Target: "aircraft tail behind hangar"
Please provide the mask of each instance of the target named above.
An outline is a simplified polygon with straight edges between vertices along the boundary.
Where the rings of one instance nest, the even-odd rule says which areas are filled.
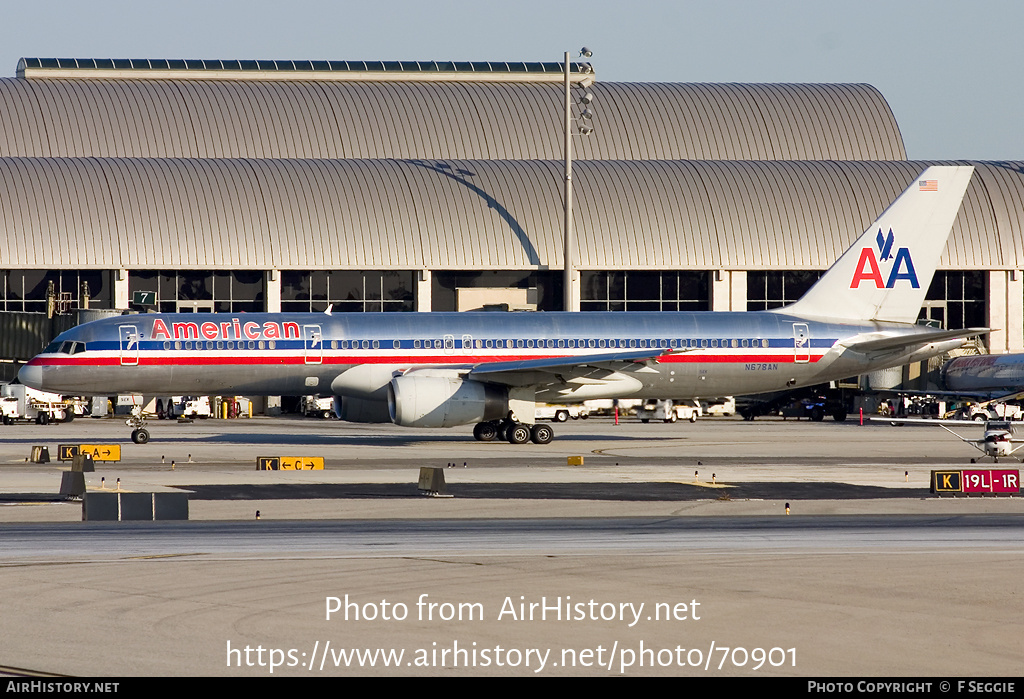
[[[931,166],[921,173],[799,301],[778,311],[803,317],[886,321],[910,323],[915,322],[974,170],[973,166]]]

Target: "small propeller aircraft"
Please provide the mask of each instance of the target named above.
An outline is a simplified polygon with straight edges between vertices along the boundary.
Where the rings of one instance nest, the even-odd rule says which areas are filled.
[[[907,424],[921,424],[941,427],[964,442],[969,444],[979,450],[987,457],[992,457],[995,463],[998,463],[998,458],[1011,456],[1017,451],[1024,447],[1024,443],[1019,440],[1013,440],[1014,428],[1012,421],[1006,420],[989,420],[985,422],[962,420],[949,420],[914,418],[895,419],[882,417],[871,417],[876,421],[886,421],[895,426]],[[984,431],[982,437],[978,438],[965,437],[948,427],[949,423],[967,428],[978,427],[984,424]],[[970,461],[975,464],[975,458]]]

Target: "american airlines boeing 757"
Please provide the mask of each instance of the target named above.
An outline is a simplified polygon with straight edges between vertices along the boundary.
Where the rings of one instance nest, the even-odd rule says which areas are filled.
[[[547,443],[554,437],[550,426],[534,422],[534,403],[571,403],[600,398],[688,398],[759,393],[811,385],[924,359],[959,346],[967,336],[987,332],[987,328],[939,330],[914,324],[973,172],[971,166],[935,166],[927,168],[798,302],[782,308],[756,312],[608,312],[341,314],[144,314],[106,318],[75,327],[61,335],[20,370],[19,381],[37,389],[71,395],[143,394],[276,395],[332,394],[339,418],[357,422],[391,422],[408,427],[445,427],[473,424],[476,440]],[[140,410],[128,420],[135,443],[150,440]]]

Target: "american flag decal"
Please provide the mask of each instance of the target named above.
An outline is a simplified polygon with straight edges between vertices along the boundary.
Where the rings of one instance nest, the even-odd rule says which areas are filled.
[[[919,191],[938,191],[938,180],[920,180],[919,183]]]

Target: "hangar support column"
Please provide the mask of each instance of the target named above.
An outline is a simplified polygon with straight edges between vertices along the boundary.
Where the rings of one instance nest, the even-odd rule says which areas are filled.
[[[745,270],[716,270],[711,273],[711,311],[747,311],[747,275]]]
[[[994,354],[1024,351],[1024,275],[1021,270],[994,270],[987,273],[988,316],[987,323],[993,330],[989,337],[989,351]]]
[[[281,270],[272,269],[265,272],[265,308],[267,312],[276,313],[281,313]],[[276,416],[281,414],[281,396],[266,396],[263,411],[267,416]]]
[[[281,273],[278,269],[270,270],[265,273],[265,311],[272,313],[277,313],[281,312]]]
[[[428,312],[432,310],[432,271],[425,269],[419,271],[416,278],[416,292],[415,306],[417,311],[422,312]]]
[[[128,309],[130,304],[129,279],[129,271],[125,269],[119,269],[114,271],[113,275],[113,308],[120,309]]]

